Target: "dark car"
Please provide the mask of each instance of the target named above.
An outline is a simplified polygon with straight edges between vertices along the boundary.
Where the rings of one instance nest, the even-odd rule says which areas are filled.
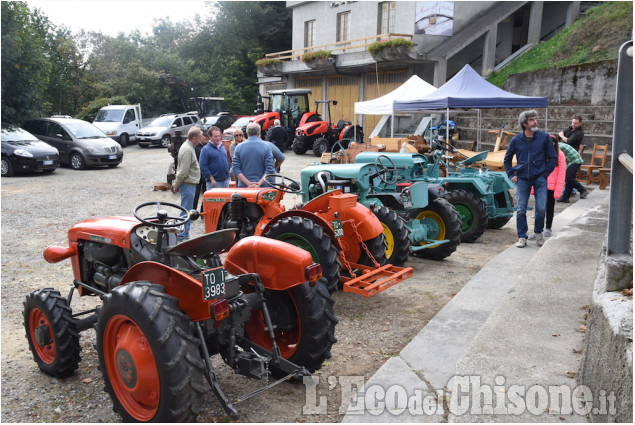
[[[16,173],[21,172],[41,171],[45,173],[52,173],[55,169],[59,167],[59,157],[58,150],[50,145],[38,139],[28,132],[18,127],[6,125],[2,125],[1,130],[1,173],[2,177],[7,177],[12,176]]]
[[[216,126],[221,130],[221,134],[226,129],[232,126],[232,125],[236,120],[234,116],[228,112],[222,112],[212,116],[208,116],[202,119],[203,127],[203,132],[206,133],[208,129],[212,126]]]
[[[100,166],[117,167],[123,160],[123,150],[117,142],[107,136],[100,130],[92,124],[82,120],[70,118],[35,118],[29,120],[24,124],[23,128],[59,150],[60,163],[69,165],[76,170],[94,166]]]

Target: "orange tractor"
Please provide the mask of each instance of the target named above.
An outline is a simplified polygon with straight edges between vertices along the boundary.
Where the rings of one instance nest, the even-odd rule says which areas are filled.
[[[284,193],[300,194],[300,185],[292,179],[279,175],[268,175],[264,178],[270,187],[260,188],[216,188],[205,192],[203,199],[205,232],[213,232],[220,229],[233,228],[239,229],[237,240],[254,235],[277,239],[295,245],[308,251],[315,262],[321,265],[328,291],[332,294],[339,286],[346,292],[353,292],[368,297],[388,288],[412,275],[413,269],[386,264],[386,247],[382,223],[369,209],[357,202],[357,195],[335,190],[317,197],[306,203],[287,210],[281,203]]]
[[[68,230],[69,247],[50,246],[44,250],[44,258],[53,264],[70,258],[74,276],[69,294],[65,298],[54,288],[39,289],[28,294],[24,303],[24,323],[29,347],[39,368],[48,375],[61,378],[71,374],[80,366],[80,332],[95,327],[96,346],[106,391],[124,421],[182,422],[195,420],[202,411],[206,380],[229,416],[238,419],[236,404],[288,379],[304,376],[321,367],[335,341],[333,301],[321,279],[321,268],[307,251],[280,241],[261,237],[246,237],[235,243],[238,229],[225,229],[176,244],[176,235],[179,227],[199,215],[195,210],[188,212],[178,205],[149,201],[136,207],[133,217],[106,217],[87,220],[74,225]],[[211,361],[213,354],[220,354],[223,361],[239,374],[264,381],[265,386],[231,402],[224,394]],[[97,309],[73,312],[70,306],[75,290],[82,296],[100,297],[102,304]],[[270,374],[282,379],[267,384]],[[218,253],[227,252],[223,264]]]

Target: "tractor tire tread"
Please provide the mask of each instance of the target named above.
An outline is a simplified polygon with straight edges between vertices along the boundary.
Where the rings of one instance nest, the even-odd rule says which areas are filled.
[[[471,243],[476,241],[484,232],[487,228],[488,224],[488,218],[487,207],[479,197],[475,193],[461,189],[455,189],[441,196],[453,205],[460,204],[470,209],[474,220],[474,224],[470,230],[466,232],[462,232],[461,241]]]
[[[440,261],[449,256],[455,251],[460,243],[461,235],[461,217],[452,205],[446,200],[442,198],[435,198],[424,210],[430,209],[439,214],[443,219],[446,230],[446,238],[450,241],[437,247],[415,251],[412,253],[417,257]]]
[[[386,260],[387,263],[392,264],[399,267],[403,266],[408,259],[410,250],[410,243],[409,232],[404,219],[393,210],[385,206],[381,206],[374,211],[374,213],[382,224],[386,225],[391,232],[394,240],[394,248],[391,257]]]

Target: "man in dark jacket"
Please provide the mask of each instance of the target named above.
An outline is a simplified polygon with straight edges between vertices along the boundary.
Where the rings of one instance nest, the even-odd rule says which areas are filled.
[[[571,126],[564,130],[559,133],[560,138],[566,143],[579,152],[580,146],[583,140],[584,134],[582,127],[582,120],[580,116],[575,116],[571,122]]]
[[[519,124],[523,131],[511,140],[504,158],[504,167],[512,182],[516,183],[517,199],[517,232],[519,239],[515,246],[522,248],[526,246],[528,228],[526,214],[527,205],[532,187],[534,188],[535,204],[535,217],[534,230],[537,245],[541,247],[544,243],[543,232],[547,200],[547,177],[554,169],[557,164],[557,156],[549,135],[539,130],[537,124],[537,113],[534,109],[522,112],[519,117]],[[517,166],[512,166],[512,160],[516,155]]]
[[[269,132],[268,136],[268,140],[276,145],[281,152],[284,152],[286,148],[287,140],[286,142],[287,133],[286,129],[281,126],[280,120],[276,119],[274,122],[274,126]]]

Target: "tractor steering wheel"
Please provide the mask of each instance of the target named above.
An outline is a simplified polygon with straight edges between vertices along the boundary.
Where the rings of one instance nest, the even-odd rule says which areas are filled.
[[[456,149],[450,144],[440,139],[433,139],[433,144],[440,149],[444,150],[451,153],[455,153]]]
[[[276,189],[285,193],[301,193],[301,188],[300,184],[296,181],[287,177],[277,174],[267,174],[264,178],[265,182],[270,186]],[[278,178],[282,180],[280,183],[276,182]]]
[[[384,155],[378,155],[374,163],[376,174],[383,183],[388,184],[394,184],[398,181],[397,169],[394,163],[388,156]],[[387,180],[387,175],[389,172],[393,172],[393,179],[390,181]],[[383,162],[382,163],[382,158],[388,161],[388,166],[385,166]]]
[[[190,221],[190,216],[187,210],[179,205],[165,202],[147,202],[139,205],[134,209],[134,216],[144,224],[151,226],[155,226],[161,229],[181,226]],[[156,215],[144,218],[140,217],[140,210],[151,205],[156,205]],[[162,207],[169,207],[187,215],[184,217],[180,216],[170,216],[166,210]],[[169,223],[167,223],[168,220],[173,220]]]

